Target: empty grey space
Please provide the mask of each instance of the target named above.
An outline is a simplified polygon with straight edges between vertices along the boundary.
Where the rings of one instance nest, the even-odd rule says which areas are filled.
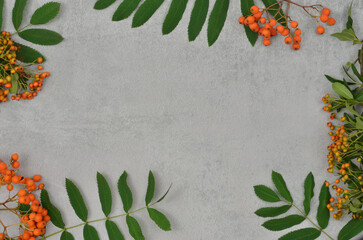
[[[65,189],[65,177],[70,178],[79,186],[89,208],[90,220],[103,217],[97,193],[96,176],[97,170],[105,175],[114,191],[113,214],[123,213],[121,201],[117,192],[117,180],[125,169],[129,174],[129,182],[134,194],[133,210],[144,206],[148,171],[152,169],[156,178],[156,193],[159,198],[173,182],[170,194],[156,208],[165,213],[171,220],[173,231],[164,233],[149,219],[146,210],[133,215],[140,221],[146,239],[169,240],[221,240],[229,239],[244,240],[275,239],[289,231],[271,232],[260,226],[265,220],[254,215],[254,210],[268,205],[254,196],[253,185],[264,184],[272,187],[271,171],[275,170],[283,175],[297,205],[302,207],[303,195],[303,181],[310,170],[315,176],[316,187],[310,216],[315,219],[318,191],[324,180],[334,180],[326,171],[326,146],[330,143],[326,124],[330,116],[322,111],[321,97],[332,89],[324,74],[339,78],[343,76],[342,65],[356,57],[357,48],[332,38],[329,34],[342,30],[345,23],[349,1],[338,0],[321,2],[330,8],[337,21],[336,26],[327,28],[327,34],[321,36],[315,35],[316,21],[307,17],[299,8],[292,8],[291,13],[300,23],[303,34],[302,49],[296,53],[284,44],[281,37],[274,39],[270,47],[264,47],[260,40],[253,49],[246,38],[242,27],[236,22],[241,14],[239,1],[231,1],[226,25],[214,46],[208,47],[205,26],[195,42],[189,43],[187,39],[187,25],[194,1],[190,1],[183,19],[175,31],[169,35],[162,37],[161,26],[171,1],[166,1],[147,24],[137,29],[131,29],[131,18],[120,22],[111,22],[117,3],[102,11],[93,10],[94,0],[63,1],[60,16],[45,27],[61,33],[65,39],[60,45],[48,47],[30,45],[41,51],[48,58],[43,68],[51,73],[38,97],[30,101],[8,102],[0,106],[0,129],[1,135],[0,158],[6,161],[13,152],[19,152],[23,175],[40,173],[55,205],[62,210],[65,221],[68,226],[80,223],[70,206]],[[28,10],[24,17],[24,23],[28,22],[33,11],[47,1],[37,0],[28,2]],[[11,20],[12,1],[6,1],[5,20],[6,30],[13,31]],[[335,237],[347,218],[339,222],[332,220],[326,231]],[[357,1],[353,15],[357,22],[362,22],[362,2]],[[126,239],[130,239],[124,217],[116,220]],[[101,239],[108,239],[104,224],[96,224]],[[82,239],[82,228],[71,231],[77,239]],[[313,226],[306,221],[294,229]],[[363,35],[363,28],[356,26],[356,32]],[[48,228],[49,234],[58,229],[52,226]]]

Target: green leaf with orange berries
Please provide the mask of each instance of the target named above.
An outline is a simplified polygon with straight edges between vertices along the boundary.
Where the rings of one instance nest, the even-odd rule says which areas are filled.
[[[132,27],[134,28],[139,27],[146,23],[159,8],[162,4],[165,1],[163,0],[145,0],[142,4],[138,9],[135,14],[132,21]]]
[[[94,9],[99,10],[105,9],[114,3],[117,0],[99,0],[95,3],[94,8]]]
[[[194,41],[200,33],[206,20],[208,12],[209,6],[209,0],[195,0],[194,6],[191,15],[188,27],[188,37],[189,41]]]
[[[31,24],[34,25],[46,24],[47,23],[53,19],[58,15],[60,8],[60,3],[56,2],[48,2],[41,7],[36,10],[33,14],[30,21]]]
[[[332,84],[332,87],[335,92],[340,96],[344,98],[350,100],[348,99],[352,99],[354,98],[353,95],[349,89],[341,83],[337,82],[336,82]]]
[[[129,232],[132,237],[136,240],[143,240],[146,238],[143,235],[141,228],[139,224],[136,219],[132,217],[129,215],[127,215],[126,218],[126,222],[129,229]]]
[[[141,0],[123,0],[123,1],[116,10],[114,14],[113,13],[112,21],[119,21],[127,18],[135,11],[139,4]]]
[[[241,12],[243,16],[246,16],[250,15],[250,8],[255,5],[253,0],[241,0]],[[258,38],[258,34],[257,32],[253,32],[249,27],[244,25],[245,32],[248,39],[252,46],[254,46]]]
[[[305,217],[300,215],[290,215],[283,218],[277,219],[269,220],[263,223],[262,226],[271,231],[280,231],[291,227],[297,225],[301,223],[305,220]]]
[[[145,198],[145,204],[148,205],[149,205],[152,200],[154,196],[155,188],[155,179],[153,174],[152,171],[149,171],[148,182],[147,192]]]
[[[124,240],[124,237],[118,227],[114,222],[110,220],[106,220],[106,227],[109,239],[110,240]]]
[[[266,186],[262,185],[257,185],[253,187],[256,195],[262,200],[263,200],[267,202],[279,202],[281,201],[277,194],[271,189]]]
[[[170,33],[176,28],[180,21],[181,20],[186,8],[188,1],[189,0],[173,0],[171,3],[169,10],[165,19],[163,23],[162,29],[162,33],[165,35]]]
[[[58,33],[50,30],[44,29],[30,29],[19,32],[19,36],[25,40],[26,40],[35,44],[44,45],[54,45],[58,44],[63,41],[63,37]]]
[[[4,4],[4,0],[0,0],[0,29],[2,29],[3,17],[3,12]]]
[[[303,228],[305,229],[301,229],[294,231],[290,232],[283,236],[278,239],[280,240],[312,240],[316,239],[321,235],[321,231],[315,228]]]
[[[338,238],[338,240],[347,240],[351,239],[363,231],[363,221],[356,219],[352,219],[343,227],[339,233]]]
[[[282,214],[287,212],[291,207],[291,205],[284,205],[280,207],[269,207],[261,208],[256,211],[255,212],[256,215],[262,217],[273,217],[278,216]]]
[[[44,63],[46,60],[44,56],[36,50],[30,47],[17,43],[15,44],[21,47],[19,51],[17,53],[16,59],[24,63],[31,63],[35,62],[40,56],[43,60]]]
[[[44,208],[48,210],[48,214],[50,217],[52,223],[57,227],[62,229],[65,228],[65,224],[63,220],[61,212],[53,205],[51,201],[48,193],[47,190],[43,189],[40,196],[41,198],[41,203]]]
[[[324,229],[328,226],[329,221],[330,217],[330,212],[326,205],[330,203],[330,201],[329,201],[331,196],[328,187],[326,187],[325,182],[324,182],[321,188],[320,194],[319,197],[319,204],[316,218],[317,218],[318,223],[321,228]]]
[[[97,230],[92,226],[88,224],[85,224],[83,230],[83,235],[85,240],[98,240],[100,239],[98,235]]]
[[[12,21],[15,29],[18,30],[22,22],[23,17],[23,13],[26,5],[27,4],[27,0],[16,0],[15,3],[12,14]]]
[[[159,227],[160,228],[165,231],[169,231],[171,230],[171,226],[170,222],[164,214],[157,210],[152,208],[147,208],[147,210],[151,219],[156,223]]]
[[[15,73],[11,75],[11,86],[9,90],[10,92],[10,94],[14,94],[17,93],[18,89],[19,81],[18,83],[19,77],[18,73]]]
[[[313,198],[314,194],[314,189],[315,185],[314,178],[313,174],[310,172],[307,176],[304,183],[304,192],[305,198],[303,203],[304,207],[305,214],[308,215],[310,211],[310,207],[311,199]]]
[[[132,206],[133,202],[133,198],[132,193],[127,183],[127,173],[124,171],[122,175],[120,177],[118,183],[118,187],[119,193],[123,203],[123,207],[125,212],[128,213]]]
[[[64,231],[61,236],[60,240],[74,240],[74,238],[72,234],[66,231]]]
[[[76,214],[82,221],[86,222],[88,217],[88,210],[85,203],[80,191],[79,190],[75,184],[70,180],[67,177],[66,180],[66,188],[70,203],[74,210]]]
[[[279,12],[278,10],[280,6],[276,0],[262,0],[262,1],[266,7],[267,8],[272,7],[269,9],[269,13],[273,16],[274,16],[275,20],[281,24],[281,25],[286,26],[286,20],[283,12],[281,8]]]
[[[102,208],[102,210],[104,213],[107,218],[111,212],[112,204],[112,195],[110,187],[106,179],[101,173],[97,172],[97,179],[98,191],[101,204]]]
[[[224,26],[228,11],[229,7],[230,0],[216,0],[213,8],[209,18],[208,25],[207,33],[208,41],[209,46],[212,46],[218,38]]]
[[[272,179],[274,184],[281,196],[287,200],[287,201],[292,202],[293,202],[293,200],[289,191],[286,185],[286,183],[281,174],[278,173],[274,171],[272,171]]]

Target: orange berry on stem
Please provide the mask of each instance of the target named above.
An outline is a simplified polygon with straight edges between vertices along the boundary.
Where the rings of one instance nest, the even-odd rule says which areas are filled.
[[[37,174],[38,175],[34,175],[33,178],[33,180],[36,182],[40,182],[42,178],[41,177],[41,176]]]
[[[333,26],[331,25],[335,25],[336,21],[334,18],[329,18],[327,22],[329,24],[327,25]]]
[[[300,36],[301,34],[301,29],[297,28],[296,30],[295,28],[294,34]]]
[[[38,63],[42,63],[43,62],[43,58],[41,57],[40,56],[37,60]]]
[[[324,15],[324,14],[320,16],[320,21],[324,23],[328,21],[329,17],[328,15]]]
[[[296,21],[292,21],[290,24],[292,28],[294,28],[298,27],[298,22]]]
[[[282,33],[283,32],[285,28],[281,25],[278,25],[276,28],[277,32]]]
[[[316,31],[317,31],[318,34],[321,35],[325,32],[325,28],[321,26],[319,26]]]
[[[289,35],[290,31],[288,28],[285,28],[281,34],[283,36],[285,36]]]
[[[259,12],[253,15],[254,16],[256,21],[257,21],[261,18],[262,14],[262,12]]]
[[[16,162],[13,162],[12,167],[17,169],[18,168],[20,167],[20,163],[18,161],[14,161]]]
[[[300,44],[298,43],[294,43],[292,46],[293,50],[297,50],[296,51],[300,49]]]
[[[300,43],[301,41],[301,37],[297,35],[296,37],[295,35],[293,39],[294,43]]]
[[[325,15],[329,16],[331,11],[330,10],[329,8],[325,8],[322,10],[322,14]]]
[[[239,23],[242,24],[244,24],[244,22],[246,18],[242,16],[239,18]]]
[[[255,22],[255,17],[251,16],[248,16],[246,19],[247,24],[251,24]]]
[[[250,8],[251,13],[255,14],[259,12],[259,7],[258,7],[255,5]]]
[[[268,39],[265,39],[264,38],[263,43],[265,46],[269,46],[271,43],[272,42]]]
[[[267,20],[265,20],[267,19],[263,17],[259,19],[259,20],[261,24],[265,24]]]
[[[12,160],[17,161],[19,159],[19,155],[17,153],[13,153],[15,154],[11,154],[13,155],[11,156]]]
[[[271,19],[270,18],[269,23],[271,26],[276,26],[277,22],[275,19]]]
[[[284,40],[286,44],[291,44],[293,40],[290,36],[289,36],[284,39]]]

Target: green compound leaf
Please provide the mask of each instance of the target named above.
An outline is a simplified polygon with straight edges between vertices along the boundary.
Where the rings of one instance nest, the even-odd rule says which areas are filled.
[[[114,3],[117,0],[99,0],[95,3],[94,8],[94,9],[99,10],[105,9]]]
[[[124,237],[118,227],[114,222],[110,220],[106,220],[106,227],[109,239],[110,240],[124,240]]]
[[[11,86],[9,90],[10,94],[14,94],[17,93],[18,89],[18,85],[19,75],[17,73],[13,73],[15,74],[11,75]]]
[[[274,171],[272,171],[272,179],[275,185],[275,186],[282,197],[286,199],[287,201],[292,202],[293,202],[293,200],[289,191],[286,185],[286,183],[281,174],[278,173]]]
[[[98,235],[97,230],[92,226],[88,224],[85,224],[83,230],[83,235],[85,240],[98,240],[100,239]]]
[[[336,82],[332,84],[332,87],[335,92],[340,96],[346,99],[352,99],[354,98],[352,93],[351,92],[346,86],[341,83],[337,82]]]
[[[12,21],[15,29],[18,30],[22,22],[23,17],[23,13],[26,5],[27,4],[27,0],[16,0],[15,3],[12,14]]]
[[[133,28],[139,27],[146,23],[158,9],[162,4],[165,1],[163,0],[145,0],[145,1],[138,9],[135,14],[133,18],[132,25]]]
[[[291,215],[283,218],[270,220],[263,223],[262,226],[271,231],[280,231],[291,227],[297,225],[301,223],[305,220],[305,217],[298,215]]]
[[[329,202],[331,196],[329,190],[329,188],[325,186],[325,182],[324,182],[321,188],[320,194],[319,197],[319,204],[316,218],[317,218],[318,223],[321,228],[324,229],[328,226],[330,215],[329,209],[326,207]]]
[[[266,8],[271,6],[274,5],[269,11],[269,13],[273,16],[277,16],[275,17],[274,17],[281,25],[286,26],[286,22],[283,11],[281,9],[279,14],[277,10],[275,10],[279,8],[279,5],[276,0],[262,0],[262,1],[266,7]]]
[[[54,45],[58,44],[63,41],[63,37],[58,33],[50,30],[44,29],[30,29],[19,32],[19,36],[25,40],[26,40],[35,44],[44,45]]]
[[[53,19],[58,15],[60,8],[60,3],[56,2],[48,2],[41,7],[36,10],[33,14],[30,21],[31,24],[34,25],[46,24],[47,23]]]
[[[138,6],[141,0],[124,0],[119,6],[115,12],[112,18],[112,21],[119,21],[128,18],[135,10]]]
[[[132,193],[127,183],[127,178],[128,174],[124,171],[122,175],[120,177],[118,183],[118,188],[121,199],[122,199],[124,211],[127,213],[131,208],[133,203],[133,200]]]
[[[224,26],[228,11],[229,5],[230,0],[216,0],[212,11],[209,18],[207,33],[208,37],[208,42],[209,46],[212,46],[218,38]]]
[[[267,202],[277,202],[281,201],[277,194],[271,189],[266,186],[262,185],[257,185],[253,187],[256,195],[262,200],[263,200]]]
[[[152,171],[149,171],[148,182],[147,192],[145,197],[145,201],[146,205],[150,204],[150,203],[152,200],[154,196],[155,186],[155,179],[153,174]]]
[[[188,35],[189,41],[194,41],[197,37],[202,29],[207,17],[209,6],[209,0],[196,0],[192,11],[188,27]]]
[[[61,236],[60,240],[75,240],[72,234],[66,231],[64,231]]]
[[[82,221],[86,222],[88,217],[88,211],[86,205],[80,192],[76,185],[70,180],[67,177],[66,179],[66,188],[69,199],[72,206],[76,214]]]
[[[155,209],[151,208],[147,208],[150,217],[159,227],[159,228],[165,231],[169,231],[171,230],[171,226],[170,222],[164,214]]]
[[[251,14],[250,9],[254,4],[254,1],[252,0],[241,0],[241,12],[243,16],[247,16]],[[248,26],[244,26],[245,32],[248,39],[252,46],[254,46],[258,38],[258,34],[257,32],[253,32]]]
[[[188,1],[189,0],[173,0],[171,4],[167,15],[163,23],[162,29],[162,33],[165,35],[170,33],[176,28],[180,21],[181,20],[186,8]]]
[[[30,47],[17,43],[15,44],[19,46],[22,48],[18,51],[16,59],[24,63],[32,63],[36,61],[39,57],[43,58],[43,62],[47,61],[46,60],[44,56],[36,50]]]
[[[136,240],[143,240],[146,238],[143,235],[142,231],[139,224],[136,219],[132,217],[129,215],[127,215],[126,218],[126,222],[129,229],[129,232],[132,237]]]
[[[314,189],[315,185],[314,178],[313,174],[310,172],[307,176],[304,183],[304,192],[305,198],[303,203],[304,207],[304,212],[305,210],[306,215],[308,215],[310,211],[310,207],[311,199],[313,198],[314,194]]]
[[[291,207],[291,205],[283,205],[285,206],[277,207],[271,207],[261,208],[256,211],[255,212],[256,215],[262,217],[274,217],[282,214],[287,212]]]
[[[97,179],[98,191],[101,204],[103,213],[104,213],[107,218],[111,212],[112,204],[112,195],[110,187],[107,181],[103,175],[101,173],[97,172]]]
[[[338,240],[348,240],[354,237],[363,231],[363,221],[354,219],[352,219],[343,227],[339,233],[338,238]]]
[[[44,208],[48,210],[48,214],[50,218],[52,223],[57,227],[62,229],[65,228],[65,224],[63,220],[61,212],[51,203],[47,190],[43,189],[40,196],[41,198],[41,203]]]
[[[293,231],[279,238],[279,240],[313,240],[318,238],[321,234],[321,233],[318,229],[314,228],[303,228],[305,229],[301,229],[294,231]]]
[[[3,17],[3,12],[4,4],[4,0],[0,0],[0,29],[2,29]]]

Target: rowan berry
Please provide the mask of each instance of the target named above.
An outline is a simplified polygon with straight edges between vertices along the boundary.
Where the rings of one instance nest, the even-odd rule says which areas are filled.
[[[248,25],[254,23],[255,21],[255,17],[251,16],[248,16],[246,19],[246,21]]]
[[[255,5],[250,8],[251,13],[255,14],[259,12],[259,7]]]
[[[259,19],[259,20],[261,24],[265,24],[267,22],[266,18],[263,17]]]
[[[322,14],[325,15],[329,16],[331,12],[329,8],[325,8],[322,10]]]
[[[295,35],[293,39],[294,43],[300,43],[301,41],[301,37],[297,35],[296,37]]]
[[[274,27],[275,26],[277,25],[277,21],[274,19],[270,19],[269,22],[270,25]]]
[[[291,44],[293,40],[290,36],[287,36],[284,40],[286,44]]]
[[[297,28],[298,26],[298,22],[296,21],[292,21],[290,24],[291,27],[293,28]]]
[[[320,17],[320,21],[324,23],[328,21],[329,17],[330,16],[322,14]]]
[[[269,46],[271,43],[272,42],[268,39],[265,39],[264,38],[263,43],[265,46]]]
[[[296,51],[300,49],[300,47],[301,47],[299,43],[294,43],[292,46],[293,50],[297,50]]]
[[[329,18],[327,22],[329,24],[327,25],[333,26],[331,25],[335,25],[336,21],[334,18]]]
[[[321,35],[322,34],[325,32],[325,28],[321,26],[320,25],[317,29],[317,33]]]
[[[242,24],[244,24],[246,18],[242,16],[239,18],[239,23]]]

